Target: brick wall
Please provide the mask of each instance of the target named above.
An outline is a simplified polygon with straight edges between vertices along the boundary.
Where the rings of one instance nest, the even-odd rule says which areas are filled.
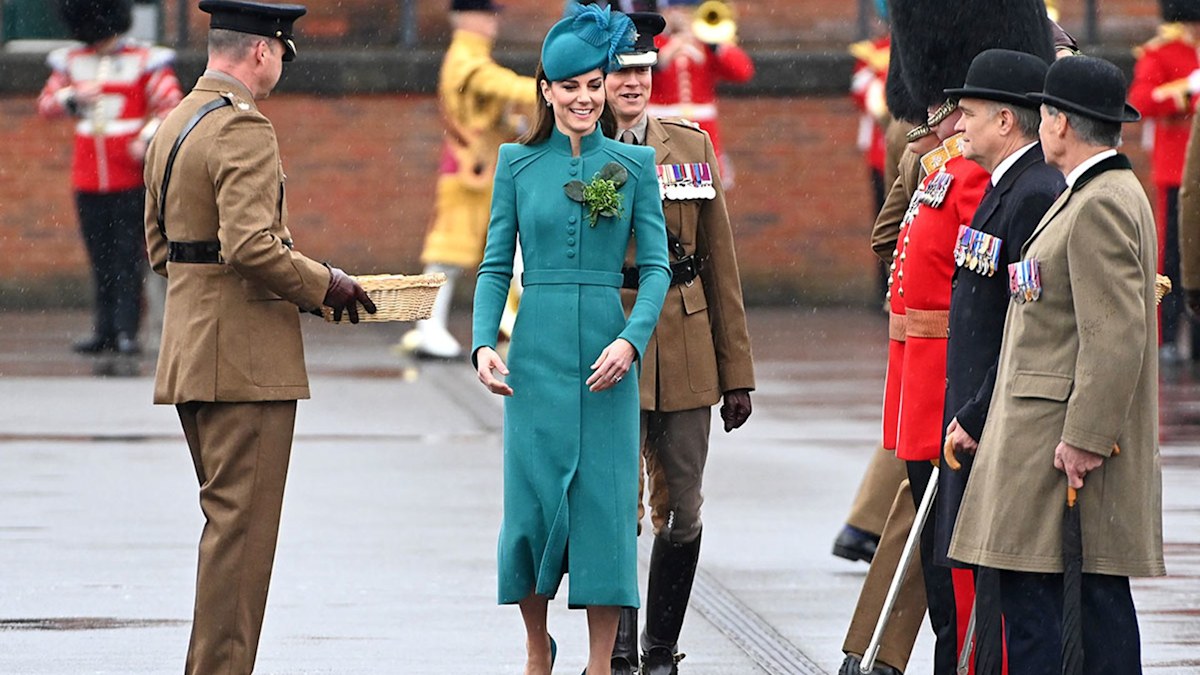
[[[858,2],[843,0],[735,0],[742,40],[749,44],[768,44],[782,47],[841,46],[855,38],[857,28]],[[298,23],[301,39],[311,45],[335,47],[387,46],[398,43],[401,1],[395,0],[307,0],[309,14]],[[564,0],[499,0],[505,7],[501,42],[522,46],[539,43],[548,27],[561,15]],[[1144,39],[1151,34],[1158,15],[1158,4],[1150,0],[1103,0],[1099,5],[1101,34],[1106,41],[1135,41]],[[440,44],[447,34],[445,14],[450,0],[416,0],[417,32],[422,42]],[[1083,35],[1085,0],[1058,0],[1064,26],[1079,37]],[[196,9],[194,0],[188,0],[193,6],[188,15],[192,46],[201,44],[208,16]],[[163,0],[164,22],[168,35],[174,35],[178,0]]]
[[[722,102],[725,143],[737,170],[737,188],[730,193],[730,210],[737,228],[738,252],[749,295],[761,301],[866,302],[873,298],[874,268],[866,237],[873,217],[866,170],[854,143],[857,121],[847,98],[810,99],[742,98]],[[418,269],[423,234],[430,217],[440,130],[434,98],[426,96],[319,98],[299,95],[272,97],[261,106],[278,128],[288,181],[290,224],[300,249],[315,258],[332,260],[352,272],[410,272]],[[68,180],[71,144],[69,123],[42,121],[34,115],[32,97],[0,98],[0,201],[0,304],[20,301],[15,289],[37,297],[41,288],[77,288],[86,275],[86,258],[78,235]],[[1140,127],[1130,126],[1125,149],[1143,171],[1147,163],[1140,149]]]

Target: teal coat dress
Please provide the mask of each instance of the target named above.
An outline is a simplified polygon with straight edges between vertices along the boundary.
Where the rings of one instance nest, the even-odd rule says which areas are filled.
[[[652,148],[620,144],[595,131],[582,139],[580,157],[572,157],[570,140],[555,129],[551,138],[537,145],[504,144],[499,150],[487,242],[475,289],[472,354],[483,346],[494,347],[512,273],[516,241],[521,241],[524,290],[506,362],[513,395],[504,401],[504,512],[498,547],[498,602],[512,604],[534,593],[554,597],[565,573],[570,574],[569,606],[638,606],[636,534],[638,476],[639,398],[637,377],[627,377],[610,389],[593,394],[585,383],[592,363],[615,338],[625,338],[641,354],[655,326],[669,282],[666,234]],[[622,188],[622,213],[590,225],[587,207],[566,197],[563,185],[576,179],[587,182],[609,162],[620,162],[629,174]],[[636,237],[641,289],[627,319],[620,298],[623,260],[631,235]]]

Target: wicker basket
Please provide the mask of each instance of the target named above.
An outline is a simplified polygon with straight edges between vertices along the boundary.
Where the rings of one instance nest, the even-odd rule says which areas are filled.
[[[1172,291],[1172,282],[1166,275],[1157,274],[1156,277],[1155,290],[1156,302],[1160,304],[1164,296],[1168,294]]]
[[[416,275],[366,275],[353,277],[363,288],[376,306],[377,310],[375,314],[368,314],[360,308],[358,313],[361,322],[375,322],[412,321],[430,317],[433,305],[440,288],[446,282],[446,275],[442,273]],[[326,321],[334,322],[332,309],[328,307],[321,307]],[[342,323],[349,323],[344,312]]]

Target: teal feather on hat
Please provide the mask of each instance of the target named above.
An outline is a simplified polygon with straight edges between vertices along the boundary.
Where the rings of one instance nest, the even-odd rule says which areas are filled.
[[[607,73],[620,69],[616,55],[632,48],[635,41],[636,31],[633,22],[622,13],[614,12],[608,7],[601,8],[595,4],[582,5],[573,0],[567,5],[563,19],[556,23],[547,36],[542,49],[543,68],[550,80],[566,79],[599,67]]]

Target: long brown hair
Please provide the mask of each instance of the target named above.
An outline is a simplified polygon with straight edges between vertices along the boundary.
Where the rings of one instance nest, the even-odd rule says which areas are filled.
[[[547,103],[542,95],[542,82],[549,82],[540,60],[535,73],[538,105],[537,103],[534,122],[526,132],[517,139],[517,143],[525,145],[533,145],[541,143],[550,138],[556,122],[553,111],[552,106]],[[602,133],[611,138],[615,135],[617,126],[615,116],[605,99],[599,120]]]

